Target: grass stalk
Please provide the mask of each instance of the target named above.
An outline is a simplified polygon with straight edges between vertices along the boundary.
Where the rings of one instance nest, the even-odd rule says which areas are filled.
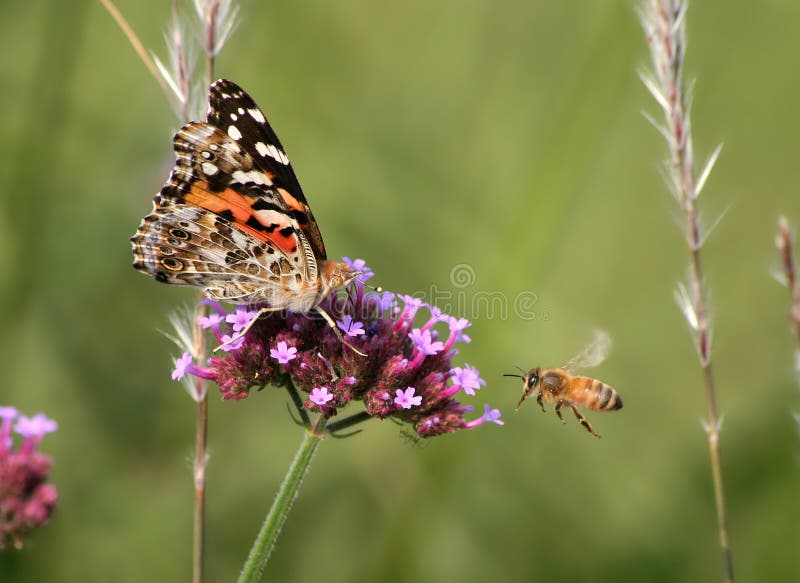
[[[708,310],[701,251],[707,234],[703,232],[698,215],[697,200],[720,151],[716,149],[698,176],[695,171],[689,105],[691,99],[683,80],[683,69],[686,46],[686,34],[685,27],[687,4],[686,0],[650,0],[643,5],[640,13],[653,61],[653,73],[642,73],[642,80],[664,112],[664,125],[651,120],[667,142],[670,155],[667,166],[667,181],[683,213],[683,225],[689,260],[687,283],[681,286],[677,299],[690,326],[701,367],[707,411],[704,425],[707,435],[714,490],[718,532],[723,561],[723,576],[725,583],[734,583],[734,566],[728,529],[728,518],[725,500],[720,441],[720,429],[711,356],[711,321]]]

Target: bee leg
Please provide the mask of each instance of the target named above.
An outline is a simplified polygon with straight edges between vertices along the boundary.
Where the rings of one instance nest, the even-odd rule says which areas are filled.
[[[562,424],[565,424],[565,420],[564,420],[560,410],[563,405],[565,404],[565,400],[558,400],[556,404],[554,409],[557,416],[559,420],[560,420]]]
[[[543,404],[542,398],[542,394],[540,392],[537,397],[537,401],[542,411],[542,412],[546,412],[546,411]]]
[[[590,424],[586,419],[580,412],[574,404],[570,404],[571,409],[580,423],[586,428],[589,433],[598,438],[601,438],[601,436],[594,432]]]

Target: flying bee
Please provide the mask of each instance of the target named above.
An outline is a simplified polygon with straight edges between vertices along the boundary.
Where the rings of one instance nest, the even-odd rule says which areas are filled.
[[[581,413],[577,407],[598,411],[609,411],[621,409],[623,405],[622,399],[612,387],[596,379],[585,376],[579,376],[572,374],[578,369],[595,367],[605,360],[610,349],[611,342],[607,332],[597,331],[593,340],[583,351],[560,368],[544,369],[537,367],[526,372],[518,366],[521,374],[507,374],[503,376],[522,378],[523,382],[523,393],[515,411],[531,396],[536,396],[537,401],[543,412],[545,411],[543,402],[554,403],[555,412],[561,422],[565,423],[561,413],[561,408],[566,405],[571,409],[580,423],[595,437],[600,437]]]

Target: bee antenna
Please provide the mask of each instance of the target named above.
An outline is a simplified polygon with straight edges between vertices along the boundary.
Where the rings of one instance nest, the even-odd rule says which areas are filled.
[[[503,374],[503,376],[507,377],[511,377],[523,379],[524,381],[524,377],[520,375],[516,374]]]
[[[527,374],[525,370],[521,367],[519,365],[515,365],[515,366],[522,374],[524,379],[524,375],[526,375]]]

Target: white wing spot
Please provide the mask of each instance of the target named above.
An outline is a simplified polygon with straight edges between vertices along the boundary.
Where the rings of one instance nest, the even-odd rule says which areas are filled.
[[[266,120],[263,114],[260,110],[256,108],[251,108],[253,109],[248,109],[248,112],[253,119],[262,124],[266,122]]]
[[[243,184],[254,183],[267,186],[271,186],[273,184],[268,175],[258,170],[250,170],[246,172],[241,170],[237,170],[232,173],[232,176],[236,182]]]
[[[227,132],[230,137],[235,140],[240,140],[242,136],[241,133],[238,128],[234,125],[230,125],[228,128]]]
[[[268,155],[277,161],[285,165],[289,165],[289,161],[286,154],[273,145],[271,144],[267,146]]]
[[[210,162],[203,162],[201,166],[203,172],[207,175],[212,175],[216,174],[219,170],[217,166]]]
[[[243,115],[245,112],[243,108],[239,107],[237,110],[239,115]]]
[[[218,144],[217,144],[211,143],[213,144],[209,144],[209,149],[213,151],[219,151],[220,148]]]
[[[230,114],[230,119],[233,121],[237,121],[238,117],[237,114],[233,113]]]
[[[257,151],[262,157],[268,155],[268,149],[266,145],[262,142],[258,141],[260,142],[256,142],[255,147]]]
[[[207,151],[202,151],[201,154],[202,157],[206,159],[210,159],[211,157],[211,153]]]

